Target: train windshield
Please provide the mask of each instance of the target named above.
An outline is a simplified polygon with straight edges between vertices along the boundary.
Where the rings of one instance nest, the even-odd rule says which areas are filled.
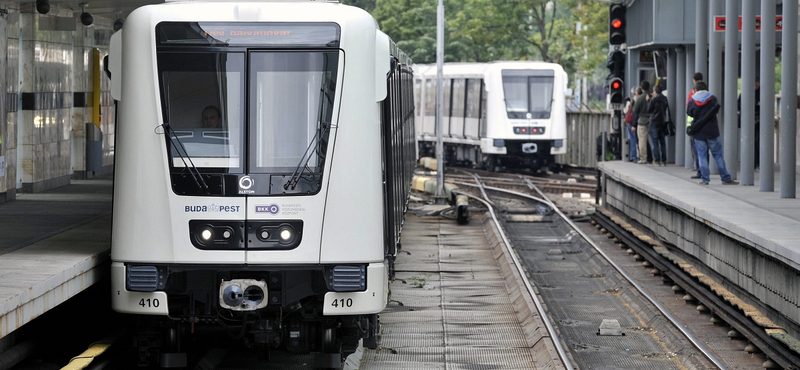
[[[249,163],[250,172],[261,173],[292,173],[294,177],[319,175],[322,171],[331,124],[338,62],[338,52],[330,51],[266,51],[249,53],[249,96],[251,100],[249,111],[250,120],[249,133],[250,152]]]
[[[243,131],[242,127],[244,108],[243,104],[244,88],[244,53],[202,52],[165,52],[159,54],[158,58],[162,89],[162,104],[165,120],[170,129],[166,133],[169,139],[168,146],[172,160],[172,166],[179,169],[188,167],[221,169],[227,172],[241,172],[242,166]]]
[[[540,119],[546,119],[550,118],[550,114],[553,96],[554,76],[554,71],[550,70],[502,70],[502,78],[508,119],[523,119],[527,118]]]

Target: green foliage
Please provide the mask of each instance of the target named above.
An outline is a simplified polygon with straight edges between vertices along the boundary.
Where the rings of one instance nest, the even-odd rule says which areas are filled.
[[[588,77],[599,75],[598,70],[604,69],[607,56],[607,24],[608,4],[589,0],[445,0],[445,29],[444,58],[446,62],[484,62],[498,60],[541,60],[561,64],[571,76]],[[437,0],[342,0],[343,3],[358,6],[372,13],[383,30],[417,63],[434,63],[436,59],[436,36]]]

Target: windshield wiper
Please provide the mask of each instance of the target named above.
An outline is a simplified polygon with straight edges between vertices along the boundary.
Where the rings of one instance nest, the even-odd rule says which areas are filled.
[[[313,154],[317,154],[320,158],[324,158],[324,153],[320,153],[320,144],[327,135],[330,129],[331,124],[323,122],[320,128],[312,139],[305,151],[293,173],[289,180],[283,186],[285,190],[294,190],[303,174],[307,171],[311,171],[307,164],[310,160]]]
[[[184,146],[169,123],[166,122],[162,124],[173,148],[174,148],[184,165],[184,167],[190,174],[195,184],[199,189],[205,190],[209,189],[199,170],[194,164]],[[185,157],[183,153],[186,153]]]

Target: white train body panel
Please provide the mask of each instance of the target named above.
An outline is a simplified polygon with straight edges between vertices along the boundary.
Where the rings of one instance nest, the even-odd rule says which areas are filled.
[[[515,157],[514,165],[531,165],[531,158],[541,158],[545,165],[552,164],[552,156],[566,153],[566,119],[565,96],[567,80],[565,71],[558,64],[539,62],[494,62],[490,63],[446,63],[443,67],[444,90],[443,121],[443,139],[446,149],[446,162],[457,162],[479,164],[492,155],[512,165],[508,157]],[[430,154],[430,149],[436,140],[435,94],[437,71],[436,65],[418,65],[417,70],[416,94],[417,102],[417,139],[420,144],[421,156]]]
[[[212,322],[218,311],[259,311],[261,335],[252,340],[272,346],[283,320],[318,326],[308,331],[345,330],[367,339],[377,335],[377,322],[364,327],[362,320],[374,320],[387,303],[388,276],[395,253],[415,158],[396,158],[397,153],[412,153],[413,128],[412,73],[404,57],[369,14],[360,9],[331,2],[224,2],[188,1],[146,6],[133,11],[112,40],[108,64],[112,79],[112,96],[119,102],[116,150],[112,244],[112,306],[117,312],[169,316],[183,322]],[[304,322],[310,315],[288,316],[300,307],[312,308],[321,316],[348,317],[330,328],[331,321]],[[292,341],[295,351],[321,350],[313,343]],[[410,148],[396,151],[392,143],[403,143]],[[385,137],[396,133],[404,135],[405,141]],[[255,299],[241,290],[258,289]],[[391,181],[403,182],[403,186],[392,186]]]

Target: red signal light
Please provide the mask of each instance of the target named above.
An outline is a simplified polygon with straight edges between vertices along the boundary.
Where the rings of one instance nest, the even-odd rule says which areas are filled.
[[[612,88],[615,89],[620,89],[621,87],[621,83],[618,81],[613,81],[612,84]]]
[[[620,19],[614,19],[611,24],[611,26],[615,29],[619,29],[622,27],[623,23]]]

